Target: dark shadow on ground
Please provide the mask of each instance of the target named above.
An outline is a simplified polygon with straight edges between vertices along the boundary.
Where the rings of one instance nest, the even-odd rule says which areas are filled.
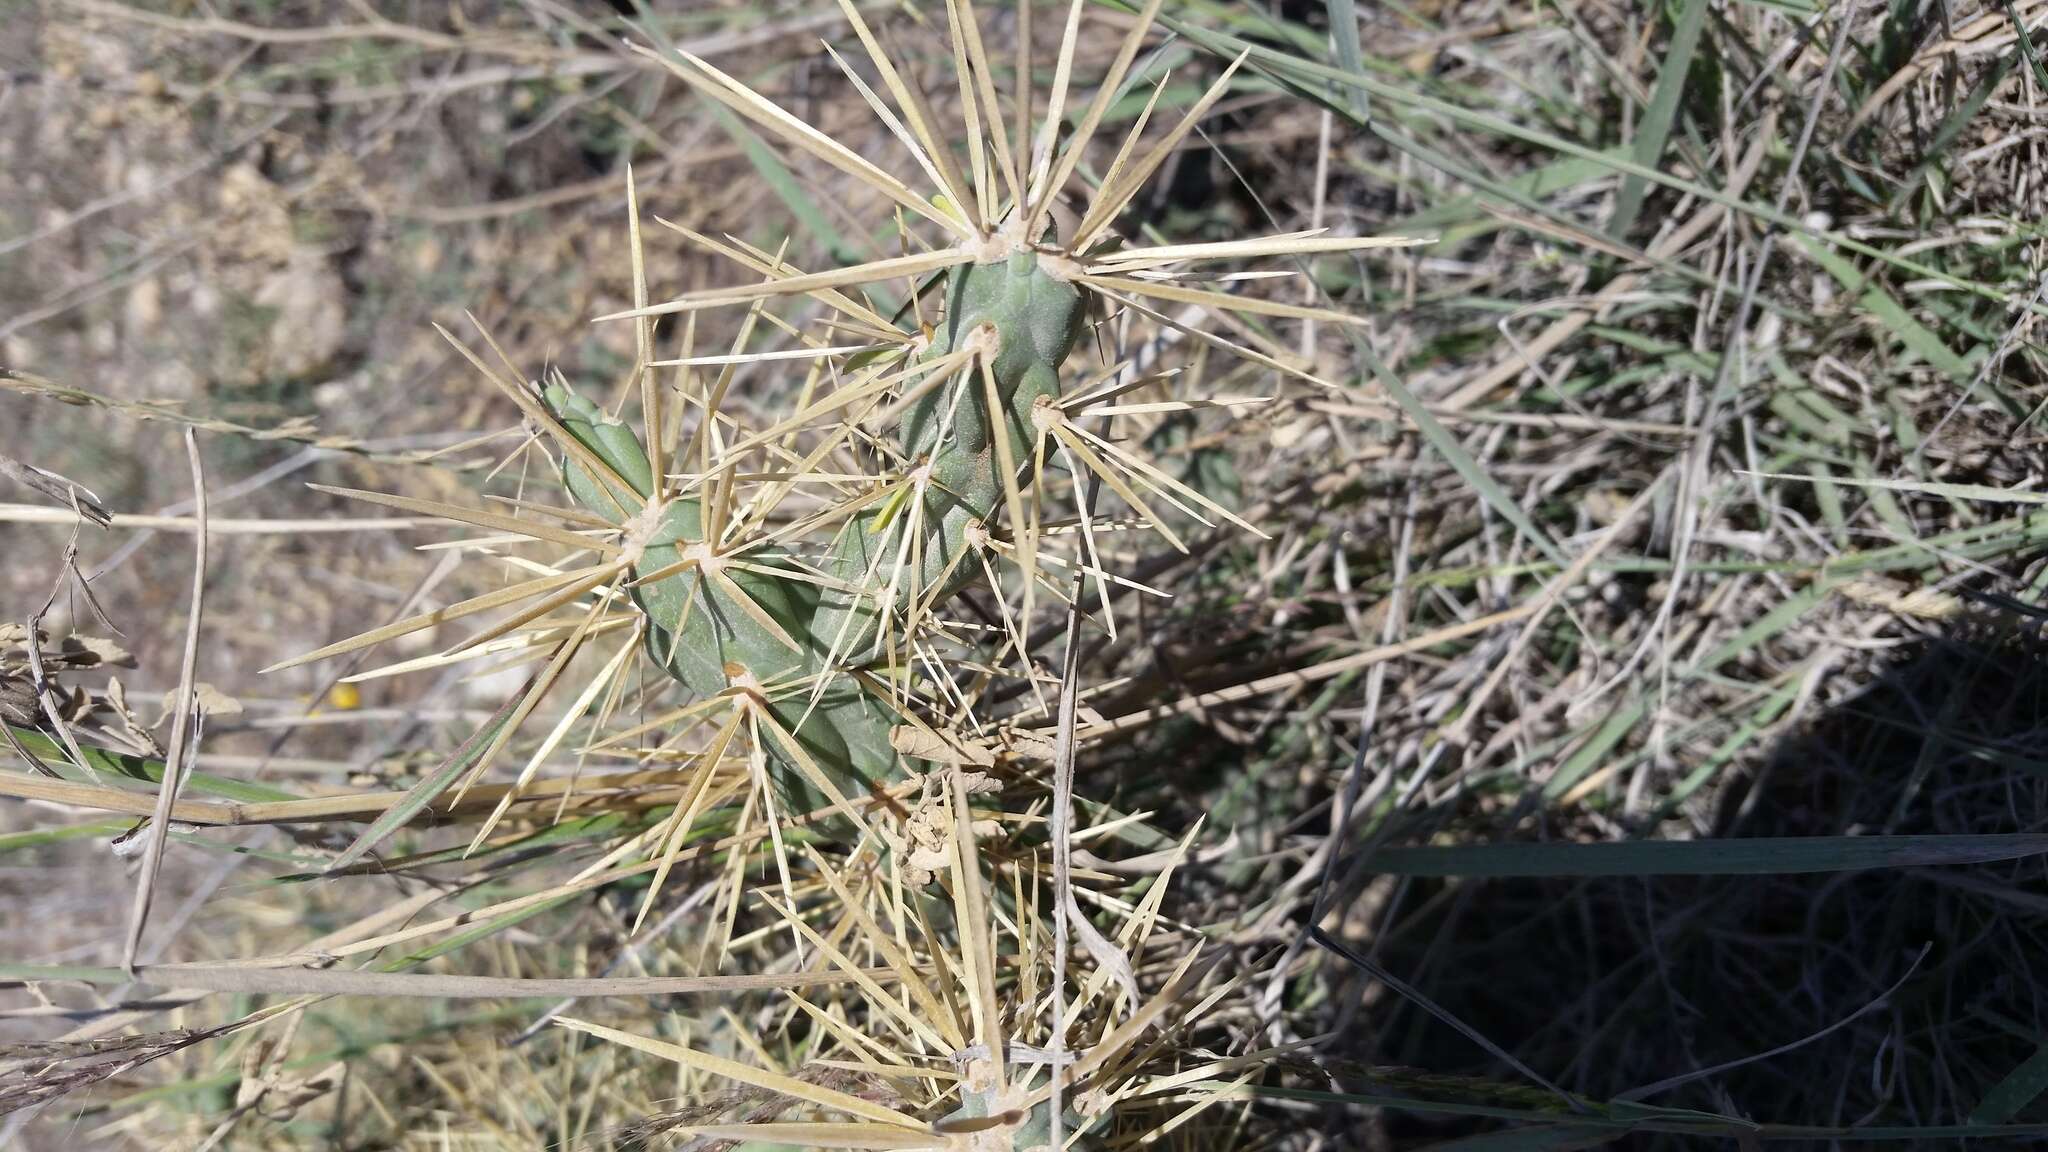
[[[1379,949],[1380,962],[1539,1073],[1595,1099],[1810,1040],[1797,1048],[1656,1094],[1650,1102],[1770,1121],[1820,1125],[1961,1123],[2048,1038],[2048,861],[2039,858],[1985,866],[1792,876],[1410,883]],[[2003,833],[2048,827],[2048,648],[2039,619],[2007,611],[1980,613],[1897,655],[1872,685],[1786,736],[1754,779],[1717,800],[1718,836],[1830,836],[1879,833]],[[1518,1082],[1512,1071],[1412,1004],[1378,987],[1347,1039],[1347,1055],[1363,1062]],[[1392,1116],[1369,1144],[1410,1149],[1474,1131],[1468,1119]],[[1633,1136],[1613,1148],[1732,1147],[1731,1141]],[[2020,1106],[2012,1120],[2048,1120],[2048,1102]]]

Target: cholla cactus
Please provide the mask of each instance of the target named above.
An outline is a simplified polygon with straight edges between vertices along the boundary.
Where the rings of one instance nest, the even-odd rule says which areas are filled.
[[[1161,136],[1146,139],[1163,80],[1086,198],[1065,199],[1161,5],[1153,0],[1130,27],[1099,86],[1070,122],[1070,86],[1083,4],[1068,9],[1052,85],[1036,131],[1011,133],[970,0],[946,0],[961,131],[948,137],[925,98],[895,68],[854,4],[840,0],[884,92],[839,64],[930,185],[921,192],[697,57],[665,47],[644,50],[705,96],[895,203],[910,254],[824,272],[802,272],[776,253],[675,229],[759,278],[653,303],[645,280],[638,202],[629,180],[636,307],[599,320],[636,326],[639,434],[558,379],[543,389],[509,379],[463,349],[557,448],[559,476],[577,507],[554,522],[366,493],[364,498],[571,547],[591,562],[548,566],[522,583],[310,654],[325,657],[466,614],[531,603],[445,658],[521,649],[551,653],[524,696],[467,765],[481,774],[583,645],[601,635],[627,637],[526,764],[505,803],[530,779],[577,718],[618,691],[633,651],[642,649],[697,699],[605,741],[610,748],[653,731],[668,734],[646,757],[694,766],[673,813],[634,842],[662,859],[648,903],[694,821],[720,798],[743,794],[766,815],[792,931],[801,931],[783,830],[792,814],[825,814],[861,856],[878,793],[908,799],[943,776],[952,832],[933,841],[880,827],[890,853],[867,856],[868,874],[919,883],[949,873],[962,961],[938,967],[968,981],[974,1028],[906,1029],[926,1050],[974,1048],[960,1093],[917,1118],[894,1112],[852,1147],[1024,1148],[1099,1122],[1055,1105],[1071,1081],[1003,1059],[1016,1025],[1040,1020],[1044,983],[1005,1010],[996,988],[990,907],[962,897],[982,884],[962,779],[931,764],[991,765],[997,749],[979,700],[1001,663],[1015,656],[1036,693],[1029,636],[1037,598],[1092,595],[1112,632],[1112,585],[1148,590],[1112,572],[1103,537],[1136,526],[1182,548],[1175,519],[1258,529],[1114,438],[1105,420],[1256,401],[1258,397],[1177,398],[1114,353],[1082,372],[1069,365],[1077,346],[1117,346],[1113,333],[1137,324],[1239,355],[1270,371],[1322,383],[1238,314],[1352,325],[1343,313],[1194,285],[1202,262],[1348,251],[1418,242],[1299,234],[1218,243],[1141,245],[1117,230],[1126,205],[1229,87],[1242,56]],[[726,402],[735,367],[749,362],[803,371],[796,410],[756,428]],[[697,355],[688,322],[682,356],[654,358],[654,317],[727,307],[750,309],[731,354]],[[1001,629],[969,633],[939,609],[975,581],[996,594]],[[1035,917],[1011,907],[1018,955],[1051,968],[1054,1002],[1066,964]],[[814,330],[770,317],[767,302],[802,296],[829,317]],[[885,315],[860,289],[904,278],[918,283],[903,311]],[[869,944],[916,970],[890,928],[859,916]],[[745,350],[766,319],[796,341],[782,352]],[[1120,522],[1093,507],[1098,485],[1129,510]],[[1051,227],[1056,203],[1071,211],[1064,236]],[[1060,1049],[1070,1038],[1057,1026],[1042,1038]],[[1027,71],[1015,107],[1031,108]],[[1127,971],[1125,1008],[1138,1007]]]
[[[951,269],[942,334],[929,342],[902,335],[905,349],[868,372],[917,356],[915,370],[945,387],[927,387],[902,412],[897,448],[906,470],[895,498],[877,508],[872,501],[847,516],[822,556],[809,566],[788,551],[747,550],[743,561],[703,514],[701,496],[657,491],[647,456],[632,431],[561,385],[544,397],[563,428],[616,474],[605,480],[571,458],[562,464],[565,485],[583,508],[616,524],[633,552],[634,599],[648,619],[647,645],[659,664],[707,698],[731,690],[753,693],[802,750],[779,750],[776,779],[785,802],[805,811],[859,796],[898,777],[889,705],[851,676],[849,667],[878,657],[884,621],[948,595],[981,572],[992,520],[1021,459],[1036,467],[1026,449],[1058,420],[1059,369],[1082,332],[1084,297],[1034,246],[990,240],[986,254]],[[776,691],[797,682],[817,685],[811,692]]]
[[[1132,311],[1178,327],[1144,301],[1352,323],[1346,315],[1180,286],[1172,270],[1206,259],[1368,248],[1388,241],[1299,235],[1250,242],[1154,247],[1122,245],[1112,228],[1123,206],[1228,85],[1235,63],[1164,139],[1140,150],[1145,110],[1067,243],[1055,238],[1047,222],[1128,70],[1158,3],[1133,28],[1071,137],[1060,137],[1079,8],[1069,18],[1059,73],[1028,172],[1010,143],[971,7],[950,4],[967,154],[935,132],[932,113],[901,78],[851,3],[844,6],[897,108],[849,75],[937,188],[921,195],[694,56],[662,57],[691,86],[884,193],[942,234],[933,251],[810,276],[719,244],[768,279],[747,288],[707,291],[605,318],[625,320],[803,294],[837,314],[836,326],[870,341],[856,351],[813,343],[849,383],[776,427],[698,456],[703,469],[687,480],[656,475],[633,432],[559,385],[545,396],[563,431],[617,474],[602,480],[567,453],[562,474],[579,505],[617,528],[631,558],[633,598],[647,618],[647,643],[662,667],[702,696],[744,693],[774,730],[769,741],[781,801],[801,811],[846,804],[904,778],[903,749],[942,749],[948,739],[919,740],[904,683],[933,608],[973,579],[993,578],[992,556],[1016,557],[1024,575],[1014,628],[1029,627],[1039,564],[1039,524],[1048,473],[1091,471],[1175,547],[1181,543],[1155,502],[1197,519],[1242,520],[1083,422],[1117,414],[1112,401],[1132,388],[1134,372],[1096,372],[1079,388],[1061,374],[1091,312]],[[845,429],[891,389],[899,392],[894,442],[862,455],[878,472],[852,484],[828,542],[760,530],[763,514],[789,487],[767,483],[742,492],[735,473],[780,434],[830,421]],[[944,272],[943,308],[936,329],[904,330],[841,291],[867,282]],[[1101,585],[1111,580],[1095,549],[1096,526],[1083,507],[1076,510],[1089,555],[1080,565]],[[706,499],[741,509],[737,516],[705,515]],[[800,463],[813,468],[824,454],[814,449]],[[648,435],[659,435],[650,402]]]
[[[1066,482],[1081,554],[1065,557],[1045,549],[1051,476],[1099,478],[1145,527],[1183,548],[1167,514],[1258,529],[1110,436],[1103,421],[1127,415],[1260,401],[1258,396],[1120,403],[1130,393],[1166,380],[1114,360],[1082,375],[1063,370],[1091,317],[1133,320],[1238,354],[1274,371],[1323,384],[1255,330],[1233,319],[1226,338],[1191,320],[1242,313],[1354,325],[1345,313],[1187,285],[1202,262],[1405,246],[1419,239],[1293,235],[1189,245],[1132,245],[1115,228],[1125,206],[1224,92],[1244,58],[1235,61],[1161,138],[1144,142],[1163,79],[1064,238],[1049,225],[1161,5],[1154,0],[1131,27],[1098,90],[1066,132],[1080,3],[1069,10],[1053,86],[1031,150],[1010,138],[971,3],[947,3],[963,119],[960,140],[940,136],[933,112],[882,52],[857,7],[841,2],[895,105],[846,72],[935,188],[924,195],[694,55],[643,48],[703,94],[884,195],[936,234],[921,253],[806,274],[769,252],[676,229],[763,278],[756,283],[648,304],[634,200],[637,308],[598,319],[638,325],[642,436],[560,381],[542,390],[511,382],[463,349],[559,448],[562,480],[594,532],[534,528],[532,517],[488,516],[374,493],[349,494],[598,551],[601,559],[311,653],[294,664],[532,596],[538,605],[483,635],[488,642],[588,596],[591,613],[481,760],[486,764],[588,635],[618,625],[616,592],[628,591],[654,660],[705,700],[732,704],[718,747],[745,729],[767,753],[780,800],[790,808],[840,810],[907,777],[906,755],[958,760],[960,699],[921,701],[939,604],[972,580],[999,585],[998,564],[1015,566],[1002,650],[1023,653],[1036,599],[1054,567],[1090,584],[1107,615],[1112,584],[1139,587],[1109,571],[1099,539],[1113,528]],[[735,305],[755,308],[739,340],[747,341],[766,300],[806,296],[830,314],[827,330],[788,352],[652,359],[652,317]],[[734,365],[750,361],[810,363],[802,407],[764,429],[740,430],[723,403]],[[895,279],[940,276],[944,284],[936,321],[905,328],[848,290]],[[689,444],[675,444],[659,369],[714,366],[715,376],[681,375],[676,389],[702,414]],[[825,482],[840,499],[792,524],[770,525],[794,488]],[[832,473],[826,465],[849,460],[864,471]]]

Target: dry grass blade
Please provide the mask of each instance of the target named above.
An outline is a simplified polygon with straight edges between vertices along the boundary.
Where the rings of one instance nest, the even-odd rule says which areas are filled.
[[[1141,728],[1171,716],[1183,715],[1279,690],[1297,687],[1491,630],[1496,627],[1526,619],[1542,606],[1535,600],[1519,606],[1427,632],[1396,643],[1377,646],[1364,651],[1222,689],[1191,695],[1171,703],[1143,709],[1092,724],[1079,731],[1079,739],[1088,740]]]
[[[101,505],[96,494],[79,484],[53,472],[26,464],[0,452],[0,474],[51,499],[59,505],[101,527],[108,527],[112,521],[111,513]]]
[[[975,1027],[976,1044],[987,1051],[987,1082],[1002,1087],[1007,1081],[1005,1070],[1009,1042],[1002,1029],[1002,1005],[995,988],[995,920],[988,910],[981,872],[981,859],[976,847],[973,811],[967,797],[964,779],[958,771],[945,773],[948,798],[952,811],[952,834],[949,845],[949,862],[953,877],[960,936],[960,959]]]
[[[768,1090],[799,1101],[915,1133],[929,1129],[914,1117],[852,1095],[673,1044],[634,1035],[600,1025],[570,1018],[557,1019],[558,1026],[632,1048],[673,1062],[690,1069]]]
[[[0,980],[109,985],[139,981],[163,989],[186,989],[253,995],[291,994],[438,999],[623,998],[728,995],[745,991],[798,989],[843,981],[843,976],[825,972],[740,974],[684,977],[512,978],[450,974],[311,968],[239,962],[233,963],[139,965],[133,970],[0,963]],[[893,970],[873,969],[862,973],[872,980],[889,981],[898,976]]]
[[[208,502],[203,465],[193,428],[186,427],[184,437],[194,495],[194,570],[179,680],[175,696],[173,728],[149,830],[147,844],[123,944],[122,968],[134,971],[169,833],[169,824],[183,778],[189,769],[197,742],[196,729],[200,721],[195,702],[198,649],[203,610],[208,551],[206,524]]]
[[[307,444],[376,461],[409,464],[421,463],[429,454],[414,452],[395,453],[373,450],[361,440],[325,433],[308,421],[298,418],[276,427],[260,427],[183,411],[178,406],[161,400],[134,400],[96,392],[63,383],[15,366],[0,365],[0,389],[18,394],[46,398],[67,405],[103,409],[146,422],[160,421],[252,440]]]
[[[436,518],[367,517],[350,519],[236,518],[210,518],[206,527],[210,535],[277,535],[379,533],[413,530],[434,525]],[[142,531],[187,533],[197,531],[197,522],[189,516],[112,513],[107,527]],[[21,504],[0,504],[0,523],[67,525],[75,523],[79,514],[73,510]]]
[[[374,819],[403,804],[412,793],[409,789],[278,800],[176,800],[171,812],[172,821],[208,827],[244,827],[268,824],[311,824]],[[153,794],[101,784],[82,783],[14,773],[0,773],[0,795],[132,816],[148,816],[154,812]],[[670,804],[679,798],[672,771],[664,770],[607,775],[583,781],[583,788],[593,801],[608,796],[613,805],[651,807]],[[427,805],[436,817],[479,815],[490,810],[510,785],[476,785],[464,796]],[[530,805],[547,800],[561,801],[571,782],[541,780],[515,798],[515,804]],[[19,737],[22,730],[8,730]]]

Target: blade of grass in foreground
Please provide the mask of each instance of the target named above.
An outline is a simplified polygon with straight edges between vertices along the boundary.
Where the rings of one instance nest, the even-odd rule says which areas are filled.
[[[1339,67],[1351,74],[1362,76],[1365,70],[1355,0],[1328,0],[1327,7],[1335,58]],[[1350,103],[1355,116],[1362,121],[1369,117],[1369,96],[1362,88],[1354,87],[1349,92]]]
[[[1969,500],[2040,505],[2048,503],[2048,493],[1978,484],[1866,478],[1832,477],[1828,483],[1885,491],[1893,491],[1932,496],[1952,500]],[[1814,482],[1814,476],[1769,472],[1738,472],[1739,475],[1750,475],[1760,479],[1781,480],[1802,483]]]
[[[2004,1124],[2048,1089],[2048,1043],[2044,1043],[2027,1059],[1988,1090],[1968,1118],[1972,1124]]]
[[[264,785],[196,772],[188,775],[184,788],[187,793],[249,803],[301,800],[297,794]],[[163,772],[162,760],[85,745],[81,749],[90,768],[97,772],[152,784],[160,782]],[[85,778],[69,763],[67,751],[55,740],[41,732],[30,728],[8,725],[8,732],[33,754],[41,758],[64,779],[79,783]]]
[[[1571,1120],[1574,1125],[1588,1129],[1604,1127],[1621,1131],[1664,1132],[1703,1137],[1749,1138],[1760,1141],[1848,1140],[1909,1143],[1932,1140],[2037,1138],[2048,1133],[2048,1123],[1997,1124],[1828,1126],[1769,1123],[1701,1111],[1630,1104],[1586,1101],[1596,1115]],[[1207,1082],[1186,1085],[1189,1090],[1215,1089],[1235,1096],[1453,1115],[1490,1117],[1509,1121],[1557,1123],[1558,1117],[1536,1109],[1458,1100],[1433,1100],[1388,1093],[1339,1092],[1277,1086],[1248,1085],[1240,1088]]]
[[[80,824],[28,830],[0,835],[0,854],[15,851],[41,847],[48,844],[74,839],[104,836],[110,838],[117,836],[133,825],[128,821],[95,821]]]
[[[1996,862],[2048,854],[2048,833],[1791,837],[1716,840],[1565,843],[1519,843],[1387,848],[1372,855],[1370,864],[1378,872],[1410,876],[1525,877],[1684,875],[1764,875],[1835,872]]]
[[[510,696],[489,720],[466,740],[433,772],[412,787],[403,800],[385,812],[327,867],[329,872],[347,868],[384,839],[400,829],[444,792],[493,745],[524,693],[524,689]]]
[[[1534,1125],[1499,1130],[1430,1145],[1427,1152],[1570,1152],[1603,1147],[1621,1139],[1629,1133],[1623,1129],[1606,1129],[1582,1125]]]
[[[1659,71],[1656,85],[1630,148],[1633,161],[1646,168],[1655,168],[1664,151],[1691,68],[1709,5],[1705,0],[1687,0]],[[1624,176],[1607,233],[1618,239],[1625,237],[1637,219],[1648,185],[1641,176]]]

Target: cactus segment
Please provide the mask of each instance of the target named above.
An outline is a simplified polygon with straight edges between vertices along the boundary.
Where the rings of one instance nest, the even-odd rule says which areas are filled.
[[[926,354],[928,359],[953,354],[979,331],[993,337],[992,375],[1003,412],[992,415],[978,367],[959,373],[906,408],[898,431],[907,460],[925,471],[915,499],[865,509],[844,524],[816,569],[856,593],[774,573],[775,568],[795,572],[796,559],[784,552],[747,551],[745,569],[725,562],[720,541],[705,541],[698,499],[673,497],[647,512],[656,484],[645,452],[634,431],[563,385],[549,386],[542,398],[568,433],[610,467],[633,491],[596,477],[567,455],[560,468],[564,487],[579,506],[626,530],[637,577],[694,562],[667,575],[632,585],[631,595],[648,620],[646,646],[657,664],[702,697],[741,687],[754,693],[845,799],[858,799],[901,775],[889,733],[898,721],[895,709],[849,672],[878,658],[881,611],[950,596],[981,570],[971,559],[971,526],[989,521],[1004,499],[994,434],[999,419],[1013,462],[1026,460],[1033,406],[1059,393],[1058,370],[1078,339],[1085,314],[1081,295],[1027,250],[951,271],[944,334]],[[816,811],[831,802],[770,738],[771,776],[787,811]],[[906,552],[902,532],[920,534]],[[898,573],[899,555],[916,559]]]
[[[922,528],[917,569],[897,576],[894,609],[901,611],[914,595],[935,601],[959,590],[979,569],[967,558],[969,525],[987,522],[1003,500],[1003,482],[991,433],[993,423],[981,381],[972,372],[946,386],[934,388],[906,409],[899,428],[900,443],[912,466],[928,462],[930,473],[919,517],[898,509],[891,516]],[[950,355],[983,326],[993,329],[997,345],[992,372],[1002,401],[1011,459],[1022,460],[1032,439],[1031,413],[1038,399],[1058,397],[1058,369],[1077,342],[1084,317],[1083,299],[1073,286],[1048,274],[1032,251],[1021,251],[1003,259],[956,269],[952,274],[943,339],[926,354],[929,359]],[[894,565],[900,538],[877,531],[881,510],[870,510],[853,519],[836,539],[825,570],[844,583],[873,588],[876,594],[857,598],[830,591],[823,597],[814,630],[847,661],[872,657],[880,595]]]
[[[602,484],[579,464],[564,460],[564,484],[574,499],[581,507],[612,519],[622,504],[629,513],[641,507],[652,490],[651,465],[639,440],[629,427],[605,414],[597,405],[561,384],[551,384],[544,390],[543,401],[562,426],[634,489],[624,493],[608,481]]]

